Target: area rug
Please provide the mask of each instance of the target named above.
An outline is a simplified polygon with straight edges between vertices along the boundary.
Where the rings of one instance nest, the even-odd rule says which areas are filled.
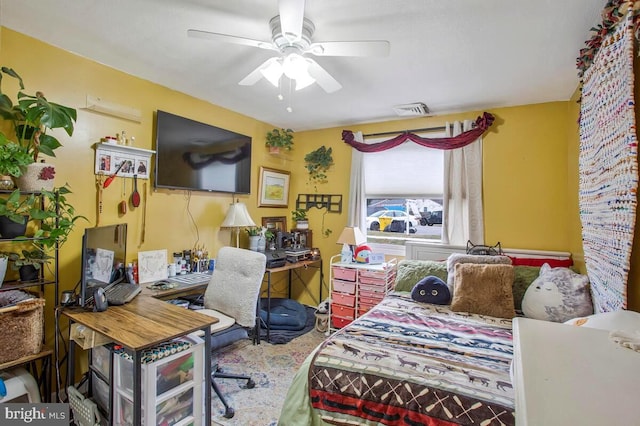
[[[580,119],[579,200],[585,262],[590,281],[595,312],[605,312],[627,308],[627,284],[636,215],[638,175],[633,66],[634,32],[633,20],[630,14],[602,39],[602,43],[590,67],[584,72]]]
[[[311,351],[327,337],[314,329],[284,344],[271,344],[263,342],[259,345],[253,345],[249,339],[230,346],[219,352],[216,359],[225,372],[241,374],[249,373],[257,385],[252,389],[245,389],[245,381],[218,379],[217,383],[230,404],[235,409],[235,416],[231,419],[223,418],[224,406],[212,391],[212,425],[265,426],[276,425],[287,391],[298,368]]]

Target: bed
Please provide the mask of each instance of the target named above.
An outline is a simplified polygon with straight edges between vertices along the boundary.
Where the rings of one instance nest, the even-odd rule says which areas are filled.
[[[330,336],[307,358],[293,380],[281,412],[279,425],[426,425],[433,426],[456,425],[515,425],[514,393],[510,372],[513,357],[512,318],[522,314],[523,300],[534,300],[540,286],[531,284],[543,278],[544,266],[530,266],[531,258],[517,260],[492,256],[473,256],[453,252],[445,262],[422,260],[404,260],[398,263],[395,289],[370,311]],[[451,290],[452,300],[446,305],[418,302],[412,294],[422,277],[438,277]],[[571,275],[562,279],[567,283],[556,283],[558,288],[569,286],[579,274],[559,265],[555,272],[563,271]],[[543,257],[535,260],[540,264],[557,263],[559,259]],[[541,300],[540,311],[553,312]],[[579,316],[579,311],[574,309],[569,316]],[[566,305],[580,306],[575,300]],[[560,256],[563,262],[570,260]]]
[[[415,302],[407,292],[392,292],[378,305],[366,314],[331,336],[309,356],[295,378],[289,391],[279,425],[330,424],[445,425],[464,424],[487,425],[511,425],[515,424],[514,397],[509,372],[513,352],[511,320],[451,311],[448,307]]]

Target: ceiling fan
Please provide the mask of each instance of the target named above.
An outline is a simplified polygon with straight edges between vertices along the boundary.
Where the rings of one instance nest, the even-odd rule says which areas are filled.
[[[277,87],[283,74],[296,82],[296,91],[316,82],[328,93],[335,92],[343,86],[315,61],[305,55],[326,56],[382,57],[389,55],[390,42],[381,40],[312,42],[311,38],[315,30],[314,24],[304,16],[305,0],[278,0],[279,14],[270,20],[272,36],[271,41],[263,41],[232,35],[193,29],[186,31],[189,37],[225,42],[277,51],[279,55],[271,58],[260,65],[239,82],[240,85],[253,85],[263,77]]]

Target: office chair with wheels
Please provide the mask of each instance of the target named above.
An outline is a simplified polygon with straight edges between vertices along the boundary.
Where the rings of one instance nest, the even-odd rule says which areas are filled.
[[[196,311],[218,318],[219,322],[211,326],[211,341],[212,353],[236,341],[248,338],[250,331],[255,338],[260,331],[257,325],[258,302],[266,265],[266,256],[259,252],[230,247],[222,247],[218,253],[214,270],[204,296],[204,309]],[[212,367],[211,386],[225,407],[224,417],[232,418],[234,413],[217,386],[215,379],[220,378],[247,380],[246,388],[252,388],[256,385],[249,376],[223,373],[217,365]]]

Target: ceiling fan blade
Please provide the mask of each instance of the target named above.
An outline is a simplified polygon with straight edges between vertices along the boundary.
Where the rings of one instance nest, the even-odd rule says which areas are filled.
[[[277,50],[275,46],[270,42],[268,42],[230,35],[210,32],[200,30],[190,29],[186,31],[189,37],[230,43],[260,48],[268,50]]]
[[[281,28],[282,34],[291,42],[301,39],[303,25],[305,2],[305,0],[279,0],[278,3]]]
[[[336,80],[323,68],[316,62],[314,60],[307,58],[309,64],[308,71],[310,75],[314,78],[319,86],[328,93],[332,93],[342,88],[341,84]]]
[[[262,71],[270,66],[272,62],[276,61],[279,59],[276,57],[269,59],[261,64],[237,84],[248,86],[256,84],[260,79],[264,77]]]
[[[348,41],[326,42],[320,42],[312,43],[306,52],[319,56],[343,56],[366,57],[384,57],[389,55],[390,49],[390,42],[381,40],[379,41]]]

